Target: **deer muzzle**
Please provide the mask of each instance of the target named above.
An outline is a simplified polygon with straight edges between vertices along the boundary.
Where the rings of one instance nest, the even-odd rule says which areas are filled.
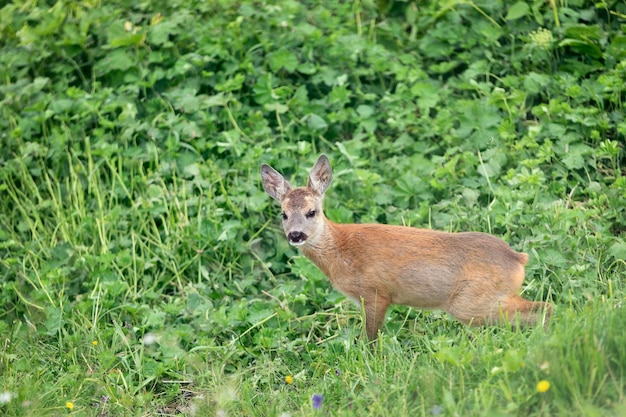
[[[303,245],[308,237],[305,233],[298,231],[292,231],[294,232],[289,232],[287,236],[290,244],[296,246]]]

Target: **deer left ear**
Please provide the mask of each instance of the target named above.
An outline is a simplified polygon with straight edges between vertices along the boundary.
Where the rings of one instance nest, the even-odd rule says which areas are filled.
[[[323,195],[332,181],[332,170],[329,159],[326,155],[322,154],[318,159],[315,164],[310,173],[308,183],[308,188],[316,192],[321,195]]]

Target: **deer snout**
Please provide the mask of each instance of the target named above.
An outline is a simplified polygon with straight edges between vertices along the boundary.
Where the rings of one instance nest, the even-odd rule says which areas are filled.
[[[306,240],[308,237],[304,232],[298,231],[292,231],[294,232],[289,232],[287,236],[290,244],[297,246],[304,244]]]

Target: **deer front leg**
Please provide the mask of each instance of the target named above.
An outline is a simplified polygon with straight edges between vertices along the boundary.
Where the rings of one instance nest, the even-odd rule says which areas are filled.
[[[365,323],[367,338],[372,341],[378,338],[378,331],[380,328],[390,303],[389,299],[379,294],[375,293],[367,297],[362,297],[362,301],[365,314]]]

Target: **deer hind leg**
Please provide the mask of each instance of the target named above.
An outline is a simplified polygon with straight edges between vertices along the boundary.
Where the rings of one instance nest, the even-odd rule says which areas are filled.
[[[550,317],[552,312],[552,308],[551,304],[544,302],[533,302],[525,299],[518,295],[511,295],[500,303],[497,309],[491,312],[486,321],[490,323],[504,323],[502,322],[518,323],[524,326],[547,322]]]
[[[527,301],[518,294],[524,280],[525,272],[523,264],[519,264],[502,274],[503,279],[493,279],[494,275],[499,275],[491,272],[465,282],[466,284],[452,297],[446,310],[461,322],[472,325],[515,323],[522,325],[531,325],[542,322],[545,317],[546,321],[550,316],[553,307],[548,303]]]
[[[551,304],[543,302],[533,302],[525,299],[518,295],[510,295],[488,302],[480,302],[476,303],[471,307],[468,305],[456,305],[446,310],[460,321],[466,324],[475,326],[486,325],[499,325],[507,323],[518,324],[524,326],[534,325],[548,320],[552,312],[552,308]]]
[[[467,282],[451,299],[446,310],[461,322],[472,325],[515,323],[522,325],[531,325],[542,322],[544,318],[548,319],[551,313],[551,305],[548,303],[528,301],[517,294],[524,280],[524,267],[520,265],[515,270],[509,273],[506,279],[494,280],[487,276]]]
[[[363,307],[365,314],[365,323],[366,333],[369,340],[372,341],[376,339],[387,310],[390,304],[390,300],[389,299],[378,294],[374,294],[370,296],[364,296],[362,299]]]
[[[524,267],[520,265],[511,275],[508,284],[508,291],[500,297],[491,308],[488,317],[484,318],[486,323],[498,324],[509,323],[518,324],[524,326],[534,325],[540,323],[545,325],[551,314],[552,310],[551,304],[543,302],[533,302],[525,299],[518,295],[520,289],[523,283],[525,274]]]

